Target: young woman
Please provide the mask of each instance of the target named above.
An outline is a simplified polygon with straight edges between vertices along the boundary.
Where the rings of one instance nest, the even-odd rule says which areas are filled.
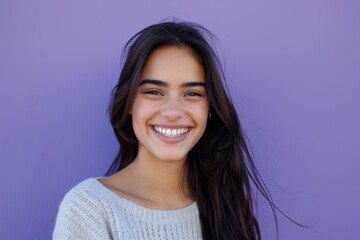
[[[261,239],[259,226],[253,212],[253,201],[250,186],[250,179],[265,197],[270,201],[268,193],[257,173],[245,142],[236,111],[224,86],[223,74],[219,61],[210,44],[212,35],[204,28],[193,23],[173,22],[165,22],[145,28],[130,39],[126,46],[126,59],[117,85],[114,90],[112,103],[109,108],[111,123],[120,145],[120,150],[109,170],[108,177],[86,180],[75,187],[66,195],[60,207],[54,232],[53,239],[222,239],[241,239],[246,240]]]

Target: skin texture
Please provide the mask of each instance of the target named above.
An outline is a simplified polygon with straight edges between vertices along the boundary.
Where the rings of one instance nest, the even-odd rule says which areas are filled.
[[[173,209],[185,207],[193,202],[188,189],[187,177],[184,165],[189,151],[194,147],[204,133],[208,118],[209,104],[205,87],[205,71],[189,47],[164,46],[153,51],[150,55],[142,71],[141,80],[131,111],[133,128],[136,136],[139,141],[137,157],[129,166],[117,173],[107,178],[100,180],[105,186],[119,195],[144,207],[159,209]],[[174,138],[157,132],[153,127],[161,127],[167,129],[178,129],[186,132]]]

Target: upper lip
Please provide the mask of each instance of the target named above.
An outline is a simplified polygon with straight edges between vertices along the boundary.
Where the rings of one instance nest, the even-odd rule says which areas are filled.
[[[188,125],[176,124],[178,125],[164,124],[151,124],[151,126],[153,126],[169,129],[177,129],[186,128],[190,128],[192,127]]]

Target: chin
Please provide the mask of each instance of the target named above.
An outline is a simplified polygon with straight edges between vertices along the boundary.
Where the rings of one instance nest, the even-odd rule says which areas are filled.
[[[181,161],[187,158],[187,156],[186,155],[182,155],[176,154],[177,155],[171,154],[163,154],[156,156],[156,158],[162,161],[168,161],[170,162]]]

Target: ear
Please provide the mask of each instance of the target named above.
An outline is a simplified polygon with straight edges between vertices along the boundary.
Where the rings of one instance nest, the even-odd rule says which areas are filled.
[[[208,118],[211,118],[213,110],[211,106],[209,106],[208,113]]]

